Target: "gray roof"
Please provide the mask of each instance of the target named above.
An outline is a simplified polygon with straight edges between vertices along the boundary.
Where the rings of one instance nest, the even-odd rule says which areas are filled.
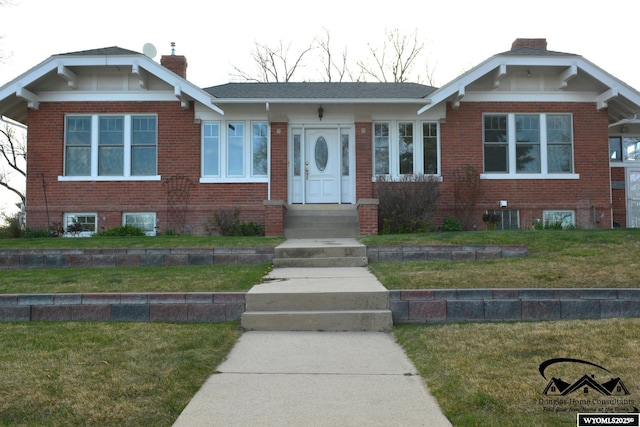
[[[420,99],[426,97],[437,89],[433,87],[415,83],[383,83],[361,82],[297,82],[247,83],[230,83],[203,89],[217,98],[230,99]]]
[[[94,56],[103,55],[113,55],[111,56],[120,55],[142,55],[141,53],[126,49],[121,48],[116,46],[108,47],[74,52],[62,53],[53,56],[74,55]]]

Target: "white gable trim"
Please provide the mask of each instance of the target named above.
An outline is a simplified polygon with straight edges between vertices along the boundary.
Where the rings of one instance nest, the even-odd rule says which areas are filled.
[[[138,77],[140,86],[143,91],[147,88],[148,75],[153,75],[162,80],[174,88],[174,95],[172,101],[178,99],[183,107],[188,107],[188,101],[193,100],[223,116],[224,111],[213,103],[215,99],[209,94],[173,72],[143,55],[81,55],[77,56],[69,55],[60,55],[51,57],[21,75],[0,88],[0,101],[15,96],[27,101],[29,108],[37,109],[39,103],[54,96],[65,98],[67,94],[48,95],[31,92],[27,88],[39,79],[55,70],[60,77],[67,81],[70,89],[74,90],[76,86],[77,76],[69,67],[98,66],[108,66],[131,67],[131,73]],[[85,101],[89,100],[85,92],[81,100]],[[116,94],[114,100],[119,100],[120,95]],[[103,97],[99,93],[95,93],[95,97]]]
[[[591,98],[588,102],[596,102],[598,109],[606,108],[609,101],[619,96],[623,97],[640,111],[640,93],[628,85],[616,78],[582,57],[568,55],[557,57],[500,56],[492,57],[447,84],[433,93],[423,107],[418,110],[417,114],[421,115],[438,104],[451,100],[454,107],[464,98],[470,100],[469,93],[464,89],[469,85],[488,74],[494,73],[494,88],[499,87],[501,80],[505,75],[509,66],[547,67],[552,66],[567,67],[558,76],[558,90],[566,90],[569,81],[578,75],[581,70],[609,88],[609,90],[595,96],[588,94]],[[550,101],[562,99],[562,97],[550,97]],[[518,99],[522,98],[522,93],[517,93]],[[543,98],[547,101],[547,92]],[[497,97],[502,96],[495,92]],[[581,99],[584,94],[578,95]]]

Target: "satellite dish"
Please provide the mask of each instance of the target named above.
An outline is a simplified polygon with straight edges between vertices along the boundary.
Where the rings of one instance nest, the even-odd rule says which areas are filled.
[[[143,47],[143,51],[144,55],[152,59],[157,55],[157,50],[155,46],[151,43],[145,43]]]

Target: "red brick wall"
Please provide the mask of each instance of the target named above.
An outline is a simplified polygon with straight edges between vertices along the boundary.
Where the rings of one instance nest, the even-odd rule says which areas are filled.
[[[288,198],[288,183],[287,179],[288,173],[287,167],[288,163],[287,142],[287,135],[288,123],[271,123],[271,200],[279,200],[287,202]]]
[[[611,199],[608,155],[608,117],[606,111],[597,111],[594,104],[586,103],[462,103],[457,111],[448,106],[446,123],[441,124],[442,164],[442,193],[440,201],[439,219],[454,215],[453,174],[457,167],[470,165],[483,172],[482,113],[573,113],[574,161],[575,173],[580,175],[580,180],[482,180],[475,215],[478,228],[485,228],[480,215],[487,209],[499,209],[499,200],[507,200],[509,209],[519,209],[521,227],[530,227],[533,219],[542,218],[542,211],[547,209],[576,210],[576,224],[582,228],[611,227]]]
[[[113,102],[108,103],[41,103],[39,110],[29,110],[29,166],[27,182],[27,226],[33,228],[46,228],[48,223],[63,222],[63,213],[68,212],[97,212],[99,228],[110,228],[122,225],[122,212],[156,212],[159,231],[165,231],[167,206],[166,190],[161,181],[97,181],[59,182],[57,177],[63,175],[64,143],[64,114],[149,113],[158,114],[158,174],[162,176],[163,181],[175,174],[185,175],[195,183],[190,193],[186,224],[188,231],[199,234],[204,233],[204,222],[212,217],[214,210],[238,207],[242,210],[241,220],[264,224],[264,209],[263,202],[267,197],[267,183],[233,184],[199,184],[201,149],[200,125],[195,123],[193,109],[182,109],[178,102]],[[49,215],[48,222],[42,180],[44,174]]]
[[[373,191],[372,174],[372,122],[355,122],[355,129],[356,151],[356,200],[363,198],[375,198]]]

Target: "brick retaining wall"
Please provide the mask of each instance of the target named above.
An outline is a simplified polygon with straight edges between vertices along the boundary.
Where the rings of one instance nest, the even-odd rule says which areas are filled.
[[[404,323],[436,323],[474,321],[529,321],[640,317],[640,289],[478,289],[462,290],[390,290],[390,306],[395,324]],[[196,322],[215,323],[238,320],[245,309],[245,292],[206,293],[99,293],[77,294],[10,294],[0,295],[0,322],[23,321],[77,321]]]
[[[0,250],[0,270],[28,268],[67,268],[80,267],[84,268],[99,267],[174,266],[208,265],[219,264],[249,264],[272,263],[274,256],[275,248],[208,248],[138,249],[109,249],[48,249]]]
[[[571,289],[471,289],[449,290],[390,290],[390,305],[393,315],[394,323],[433,323],[475,321],[527,321],[640,317],[640,289]]]
[[[168,322],[217,323],[238,320],[245,309],[245,292],[202,293],[98,293],[76,294],[8,294],[0,295],[0,322],[23,321],[101,321]]]
[[[513,245],[417,245],[415,246],[367,246],[367,254],[369,262],[410,261],[468,261],[523,257],[527,256],[528,251],[527,246]]]

